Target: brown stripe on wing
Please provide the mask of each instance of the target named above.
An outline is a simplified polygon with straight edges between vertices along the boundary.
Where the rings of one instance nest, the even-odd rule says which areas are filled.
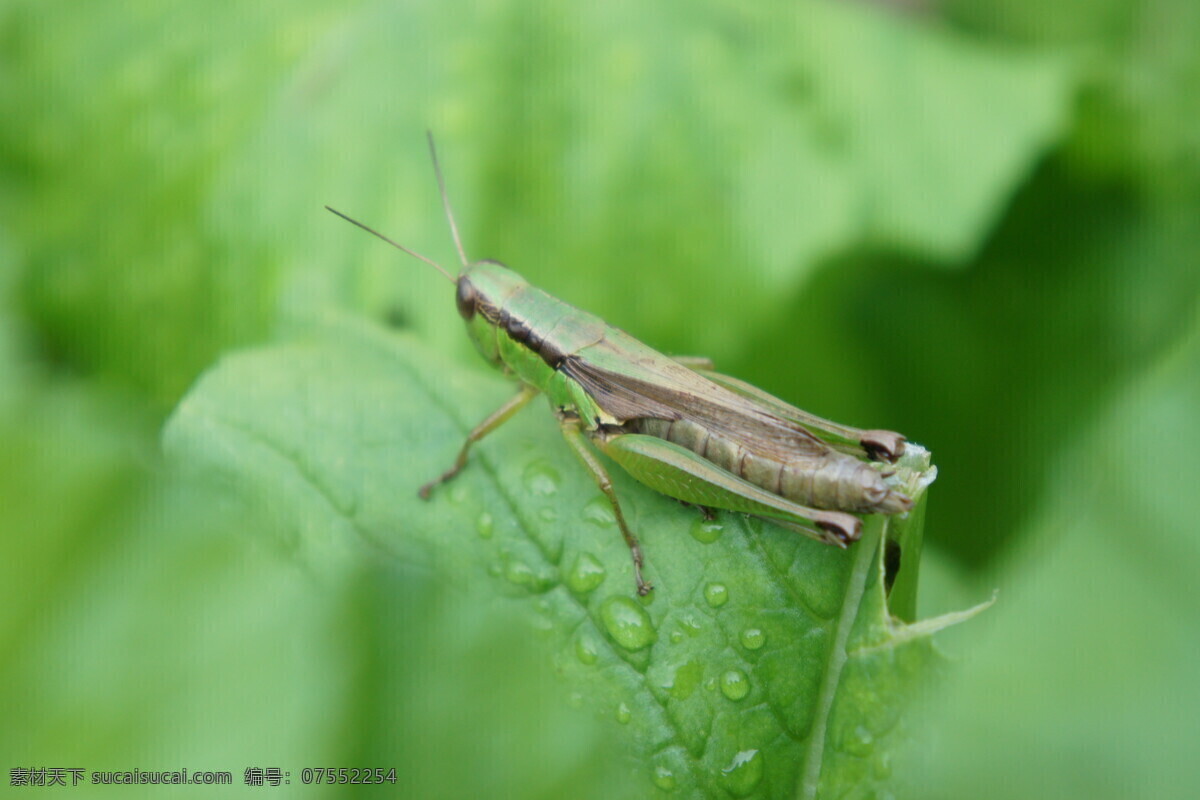
[[[688,419],[704,426],[717,435],[738,443],[750,451],[785,462],[798,456],[822,456],[832,451],[827,445],[797,423],[781,418],[754,400],[730,391],[685,368],[675,369],[673,362],[664,362],[660,381],[650,381],[626,373],[607,370],[590,361],[569,355],[561,364],[562,371],[581,384],[604,410],[623,421],[640,418],[651,418],[669,420]],[[648,373],[645,363],[633,367]]]

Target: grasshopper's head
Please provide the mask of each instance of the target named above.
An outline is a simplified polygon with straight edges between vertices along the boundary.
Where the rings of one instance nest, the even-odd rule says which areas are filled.
[[[519,275],[499,262],[485,260],[470,264],[463,268],[457,279],[456,305],[459,313],[466,323],[469,337],[486,360],[498,365],[502,361],[495,328],[507,328],[512,322],[506,308],[507,301],[528,286],[527,281]]]

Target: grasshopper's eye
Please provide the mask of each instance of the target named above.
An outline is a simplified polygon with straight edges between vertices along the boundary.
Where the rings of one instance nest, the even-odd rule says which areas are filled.
[[[456,304],[460,316],[465,320],[470,321],[476,312],[477,302],[477,295],[474,287],[468,279],[460,278],[457,282]]]

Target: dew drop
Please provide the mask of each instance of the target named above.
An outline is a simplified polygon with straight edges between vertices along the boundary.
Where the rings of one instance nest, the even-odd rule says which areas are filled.
[[[766,635],[764,631],[758,628],[747,628],[741,632],[740,637],[741,644],[748,650],[757,650],[763,647],[766,641]]]
[[[656,632],[646,610],[639,604],[630,598],[622,595],[616,595],[605,600],[600,609],[600,618],[605,628],[616,643],[627,650],[635,651],[645,648],[656,640]]]
[[[746,697],[750,690],[750,682],[745,673],[740,670],[734,669],[726,672],[721,677],[720,686],[722,693],[731,700],[738,701]]]
[[[506,566],[504,574],[507,580],[515,585],[526,586],[531,586],[534,582],[534,574],[532,569],[528,565],[518,561],[509,561]]]
[[[533,624],[534,633],[544,638],[548,638],[554,633],[556,629],[553,621],[547,618],[539,617]]]
[[[576,642],[575,651],[577,657],[580,662],[586,665],[591,665],[596,663],[598,657],[597,644],[590,636],[584,635],[578,638]]]
[[[606,571],[604,567],[592,554],[584,552],[579,554],[566,577],[566,582],[569,589],[578,594],[583,594],[591,591],[598,587],[606,578]]]
[[[658,788],[668,792],[673,791],[676,787],[676,778],[672,770],[665,766],[659,765],[654,769],[653,782]]]
[[[874,737],[870,730],[861,724],[850,730],[846,731],[841,740],[842,750],[852,755],[862,758],[872,755],[874,749]]]
[[[537,460],[527,465],[523,473],[523,479],[526,487],[531,493],[541,496],[547,496],[557,493],[561,479],[557,470],[546,460]]]
[[[728,600],[728,589],[724,584],[718,583],[707,584],[704,591],[705,599],[710,606],[715,608],[723,606]]]
[[[671,643],[677,644],[683,641],[684,635],[681,631],[675,630],[670,633],[669,638]]]
[[[722,770],[722,781],[726,789],[735,796],[742,797],[749,795],[761,781],[763,773],[763,757],[757,749],[751,749],[738,752],[733,758],[730,764]]]
[[[458,485],[451,488],[448,493],[450,502],[455,505],[462,505],[467,496],[467,491],[465,487],[461,485]]]
[[[702,518],[694,521],[690,530],[692,536],[698,541],[705,544],[709,544],[715,542],[721,535],[723,531],[723,524],[716,520],[706,520]]]
[[[544,522],[553,522],[557,520],[558,514],[556,510],[550,507],[546,507],[539,510],[538,517]]]
[[[568,697],[568,707],[572,709],[580,709],[583,705],[583,694],[579,692],[572,692]]]
[[[601,527],[612,527],[615,523],[615,519],[611,504],[607,498],[603,496],[593,498],[583,506],[582,515],[585,521]]]
[[[479,536],[484,539],[491,539],[494,531],[494,519],[490,512],[484,511],[479,516],[476,523],[476,528]]]
[[[683,700],[691,696],[702,680],[702,666],[696,662],[688,662],[676,670],[669,684],[662,686],[673,698]]]
[[[337,503],[338,510],[346,517],[351,518],[357,515],[361,502],[360,498],[357,493],[352,493],[338,498]],[[339,463],[338,467],[345,466]]]
[[[623,725],[628,724],[632,717],[631,710],[625,702],[620,702],[615,715],[617,722]]]

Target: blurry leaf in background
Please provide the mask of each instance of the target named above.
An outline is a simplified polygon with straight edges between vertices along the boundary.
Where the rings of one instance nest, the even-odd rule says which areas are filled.
[[[954,632],[954,649],[962,654],[954,682],[928,706],[926,746],[903,768],[919,796],[930,798],[1090,797],[1095,799],[1185,797],[1197,787],[1193,749],[1200,736],[1200,689],[1193,668],[1200,656],[1200,611],[1192,586],[1200,564],[1200,546],[1189,498],[1195,491],[1194,445],[1200,441],[1200,326],[1194,325],[1186,340],[1143,370],[1132,385],[1115,394],[1075,446],[1068,448],[1050,470],[1056,490],[1034,522],[1028,541],[988,575],[1005,584],[995,607],[979,621]]]
[[[779,324],[779,333],[758,343],[760,383],[818,413],[839,414],[849,421],[899,429],[936,452],[941,474],[929,521],[931,540],[977,568],[1027,532],[1025,525],[1056,489],[1047,473],[1056,455],[1090,425],[1115,391],[1178,340],[1194,315],[1200,290],[1200,243],[1178,209],[1146,204],[1119,187],[1082,185],[1055,163],[1044,168],[1017,198],[1008,217],[970,271],[954,275],[936,274],[922,265],[874,254],[848,261],[819,277]],[[783,330],[812,347],[779,348]],[[884,311],[897,307],[920,324],[899,324]],[[838,313],[847,307],[863,310],[850,325]]]
[[[719,2],[688,16],[622,3],[564,13],[551,4],[500,3],[474,14],[475,4],[361,5],[310,2],[274,6],[141,3],[116,16],[93,6],[64,3],[15,4],[7,13],[9,71],[40,76],[14,85],[5,98],[9,114],[27,123],[0,140],[21,198],[13,223],[23,264],[22,294],[42,347],[74,369],[128,381],[160,407],[223,348],[265,336],[281,308],[304,317],[335,303],[379,313],[400,301],[408,319],[441,340],[455,330],[444,287],[397,258],[320,215],[326,201],[383,228],[414,247],[449,253],[421,132],[437,133],[470,251],[518,264],[536,283],[627,325],[655,343],[726,357],[739,351],[737,332],[796,290],[818,257],[864,241],[885,241],[941,257],[969,254],[1006,194],[1061,126],[1067,85],[1060,62],[985,49],[863,9],[820,3],[739,13]],[[921,104],[906,102],[901,88],[921,94]],[[731,285],[743,296],[730,307]]]
[[[228,156],[257,129],[264,105],[286,69],[321,29],[313,19],[304,32],[293,23],[281,32],[266,6],[225,3],[204,5],[135,1],[120,8],[73,2],[6,3],[3,14],[5,41],[2,70],[15,78],[2,94],[5,118],[22,121],[0,132],[3,177],[10,186],[6,214],[20,260],[22,310],[35,325],[38,347],[71,370],[127,383],[161,413],[222,347],[264,334],[273,310],[272,283],[278,252],[266,239],[228,238],[213,221],[214,186]]]
[[[1152,193],[1189,194],[1195,201],[1200,167],[1200,128],[1195,123],[1200,107],[1200,6],[1190,0],[1144,0],[1134,3],[1123,0],[1072,0],[1050,4],[1029,0],[947,0],[945,14],[964,28],[974,32],[1049,49],[1070,50],[1088,58],[1079,118],[1068,152],[1079,167],[1107,177],[1119,177]]]
[[[740,373],[814,411],[856,422],[900,429],[935,452],[942,472],[929,520],[930,541],[977,570],[1034,529],[1028,524],[1055,490],[1047,469],[1095,419],[1115,393],[1179,341],[1193,321],[1200,292],[1200,244],[1194,221],[1200,217],[1200,144],[1194,119],[1200,118],[1200,7],[1188,0],[1050,4],[1020,0],[947,3],[946,16],[973,31],[1072,56],[1082,87],[1065,149],[1046,161],[1014,197],[1007,214],[964,275],[936,273],[929,262],[889,248],[867,247],[843,257],[820,275],[751,345],[762,357],[746,364]],[[896,324],[896,310],[921,324]]]

